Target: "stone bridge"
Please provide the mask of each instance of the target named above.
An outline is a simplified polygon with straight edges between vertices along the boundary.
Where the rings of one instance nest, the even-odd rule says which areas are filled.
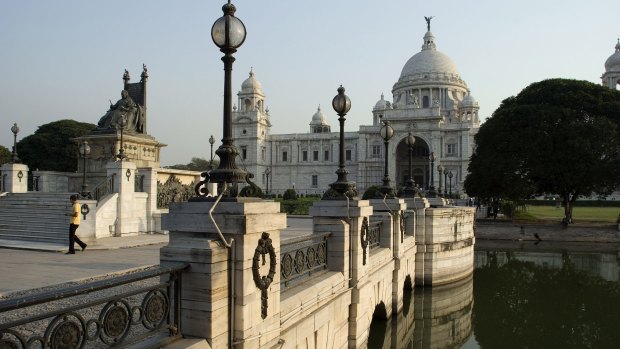
[[[205,338],[211,347],[262,348],[365,348],[368,342],[370,325],[374,317],[386,318],[403,311],[403,298],[406,290],[415,286],[436,286],[455,283],[472,276],[474,264],[474,208],[430,205],[426,199],[391,199],[337,201],[318,201],[311,209],[312,229],[305,234],[283,236],[281,232],[287,225],[287,216],[279,211],[279,203],[270,201],[237,200],[233,202],[198,201],[175,204],[163,218],[163,227],[170,231],[170,244],[161,250],[161,264],[188,263],[190,267],[181,275],[181,333],[186,337]]]

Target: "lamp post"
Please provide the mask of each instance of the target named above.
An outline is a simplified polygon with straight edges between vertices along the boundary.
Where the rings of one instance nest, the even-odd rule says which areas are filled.
[[[453,174],[451,170],[448,174],[449,180],[449,197],[452,198],[452,194],[451,189]]]
[[[384,169],[383,186],[379,190],[384,196],[395,197],[395,194],[393,190],[390,185],[390,180],[388,171],[389,141],[394,135],[394,129],[390,126],[389,121],[385,120],[384,124],[380,130],[381,137],[384,141],[385,154]]]
[[[336,182],[330,184],[330,188],[324,194],[322,198],[324,200],[344,200],[353,198],[357,196],[357,190],[355,186],[355,182],[348,181],[347,176],[348,172],[345,167],[344,131],[345,116],[351,107],[351,102],[348,96],[345,95],[345,88],[341,86],[337,89],[338,93],[333,99],[332,104],[333,108],[339,116],[340,133],[339,146],[339,167],[336,173],[338,177]]]
[[[83,160],[83,173],[82,190],[81,194],[82,198],[86,198],[90,199],[91,195],[89,191],[88,190],[88,185],[86,181],[86,159],[90,153],[91,150],[89,145],[87,141],[85,140],[80,144],[79,148],[79,152]]]
[[[18,156],[16,148],[16,142],[17,134],[18,134],[20,130],[16,123],[13,123],[15,124],[11,127],[11,131],[14,135],[14,143],[12,153],[11,163],[17,164],[21,162],[21,161]]]
[[[121,163],[125,158],[127,158],[124,154],[124,144],[123,140],[124,128],[126,127],[127,121],[127,117],[125,114],[121,114],[119,121],[118,119],[118,124],[120,127],[120,141],[119,154],[118,152],[117,157]]]
[[[399,191],[398,196],[401,197],[414,197],[419,192],[417,187],[416,187],[412,172],[413,171],[412,167],[413,147],[415,142],[415,138],[410,131],[409,134],[406,138],[405,142],[408,147],[409,153],[409,159],[408,168],[409,174],[408,178],[405,183],[405,186]]]
[[[213,168],[213,146],[215,142],[214,136],[212,134],[209,139],[210,147],[210,156],[209,169],[212,170]]]
[[[439,177],[439,181],[438,194],[439,195],[441,196],[442,192],[442,174],[444,169],[442,165],[438,165],[437,168]]]
[[[266,193],[268,196],[269,192],[269,176],[271,173],[270,169],[268,168],[267,167],[264,173],[266,177]]]
[[[429,197],[436,197],[436,194],[434,184],[434,163],[436,159],[434,153],[435,152],[431,152],[429,159],[431,163],[430,170],[430,182],[429,193]]]
[[[223,136],[222,143],[216,152],[220,159],[219,167],[211,171],[209,175],[209,181],[215,183],[225,183],[234,184],[246,182],[246,172],[236,166],[235,160],[239,152],[233,144],[232,129],[232,67],[235,60],[232,54],[242,45],[246,37],[246,28],[242,21],[235,17],[236,7],[228,1],[222,8],[223,16],[216,20],[212,27],[211,34],[212,40],[224,55],[221,59],[223,61],[225,74],[224,83],[223,129]],[[230,192],[230,196],[237,195],[236,190]]]
[[[448,173],[448,169],[444,167],[443,169],[444,173],[444,197],[447,197],[448,193],[448,178],[447,180]]]

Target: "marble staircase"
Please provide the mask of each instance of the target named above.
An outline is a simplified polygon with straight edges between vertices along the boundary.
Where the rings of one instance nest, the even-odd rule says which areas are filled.
[[[0,239],[30,241],[65,244],[68,240],[68,232],[69,218],[64,214],[70,211],[70,203],[69,198],[72,193],[59,193],[30,192],[26,193],[9,193],[4,196],[0,196]]]

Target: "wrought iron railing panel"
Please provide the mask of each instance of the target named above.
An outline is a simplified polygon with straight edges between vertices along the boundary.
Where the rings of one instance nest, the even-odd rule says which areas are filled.
[[[380,221],[376,221],[378,222],[371,222],[369,223],[368,234],[368,243],[369,249],[380,247],[380,239],[382,226],[382,222]]]
[[[281,287],[284,288],[290,287],[306,280],[316,274],[327,270],[327,245],[328,239],[331,233],[317,234],[307,235],[282,241],[281,250]]]
[[[135,176],[135,180],[134,191],[137,192],[144,192],[144,180],[145,176],[143,175],[137,175]]]
[[[106,178],[103,182],[96,186],[94,190],[93,191],[94,195],[94,199],[98,201],[105,196],[114,192],[114,178],[115,174],[110,175],[112,176]]]
[[[151,268],[143,271],[64,288],[49,292],[41,292],[0,301],[0,348],[90,348],[128,345],[142,341],[146,338],[178,336],[180,327],[180,297],[181,273],[187,264],[176,264],[172,266]]]

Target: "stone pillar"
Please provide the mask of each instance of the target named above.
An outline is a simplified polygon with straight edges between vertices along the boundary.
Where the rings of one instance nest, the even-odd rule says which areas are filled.
[[[182,273],[182,286],[181,333],[186,337],[205,338],[212,348],[228,348],[231,334],[236,348],[267,348],[274,347],[280,335],[280,230],[286,227],[286,215],[280,212],[280,206],[277,202],[248,199],[247,201],[221,202],[213,210],[215,225],[209,216],[209,210],[215,205],[214,201],[197,201],[171,204],[169,214],[163,216],[162,227],[169,231],[169,244],[160,250],[160,262],[162,266],[178,262],[187,263],[190,267]],[[232,299],[234,320],[230,316]],[[218,233],[218,228],[223,235],[224,243]],[[234,298],[230,296],[234,288]],[[255,282],[254,274],[259,278]],[[230,243],[230,249],[225,246]],[[271,283],[265,284],[271,278]]]
[[[322,200],[314,203],[310,210],[310,214],[313,218],[314,232],[320,232],[327,231],[332,232],[328,245],[328,268],[333,271],[342,270],[346,279],[350,280],[348,285],[352,288],[351,303],[349,310],[349,348],[358,348],[365,344],[368,337],[368,331],[373,310],[366,304],[372,291],[372,287],[368,287],[368,275],[370,271],[369,254],[369,247],[363,248],[361,241],[362,236],[362,226],[368,223],[369,219],[373,212],[368,200],[353,200],[349,201],[331,200]]]
[[[79,238],[84,241],[87,242],[96,240],[96,228],[97,206],[97,201],[93,200],[79,199],[78,202],[81,206],[81,211],[80,215],[81,221],[79,228],[76,233]]]
[[[109,162],[106,166],[108,176],[114,176],[114,192],[118,193],[117,214],[117,218],[115,228],[115,236],[120,236],[135,232],[130,229],[133,225],[132,218],[134,216],[132,211],[134,208],[133,199],[135,188],[135,174],[136,166],[133,162],[127,161]]]
[[[2,176],[2,188],[0,188],[0,192],[21,193],[27,192],[28,172],[28,166],[24,164],[14,164],[8,163],[4,164],[0,167],[0,171]]]
[[[414,198],[405,198],[405,201],[409,210],[410,208],[415,216],[415,240],[416,244],[415,273],[415,278],[412,278],[415,285],[424,285],[424,262],[426,243],[426,218],[425,220],[426,210],[429,206],[429,199],[416,197]],[[444,200],[440,198],[431,198],[430,200]]]
[[[157,210],[157,170],[149,167],[150,168],[140,168],[139,172],[143,177],[143,184],[144,192],[148,194],[146,206],[147,228],[147,232],[154,232],[157,230],[153,215]]]

